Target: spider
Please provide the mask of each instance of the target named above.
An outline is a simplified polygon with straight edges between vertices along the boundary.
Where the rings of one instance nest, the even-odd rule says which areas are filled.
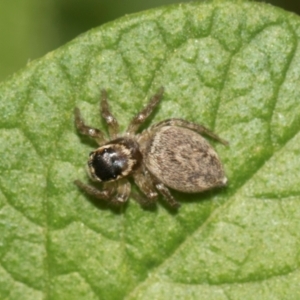
[[[102,90],[100,106],[101,114],[108,127],[109,139],[98,129],[86,125],[78,108],[74,110],[76,127],[81,134],[94,138],[100,146],[89,154],[88,164],[88,172],[92,180],[103,184],[101,189],[86,184],[78,180],[73,181],[80,189],[90,195],[114,204],[124,204],[128,199],[131,192],[131,185],[128,178],[132,176],[141,193],[133,197],[143,206],[153,205],[157,200],[159,192],[171,207],[178,208],[180,205],[171,194],[169,188],[183,192],[196,193],[218,187],[226,186],[227,182],[222,165],[215,150],[200,134],[205,134],[225,145],[229,144],[205,127],[179,118],[173,118],[164,120],[151,126],[140,133],[137,133],[138,129],[158,105],[164,93],[165,88],[161,87],[148,103],[131,121],[124,135],[119,135],[119,126],[117,121],[110,111],[108,104],[107,90]]]

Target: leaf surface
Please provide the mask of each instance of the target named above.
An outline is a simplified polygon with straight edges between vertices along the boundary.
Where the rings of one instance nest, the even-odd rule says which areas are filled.
[[[299,299],[300,215],[300,155],[299,116],[300,80],[299,17],[268,5],[238,1],[213,1],[164,7],[123,18],[82,35],[70,43],[32,63],[0,85],[0,299],[7,299],[222,299]],[[228,188],[201,194],[190,195],[173,192],[182,205],[178,213],[171,213],[161,199],[155,211],[144,210],[133,200],[119,213],[82,194],[72,183],[74,179],[88,180],[84,170],[88,154],[97,144],[79,135],[74,128],[73,108],[79,106],[88,124],[104,129],[98,113],[100,89],[107,88],[111,108],[124,130],[133,116],[160,86],[165,86],[165,97],[147,125],[171,117],[179,117],[206,125],[231,143],[229,148],[212,142],[221,157],[229,180]]]

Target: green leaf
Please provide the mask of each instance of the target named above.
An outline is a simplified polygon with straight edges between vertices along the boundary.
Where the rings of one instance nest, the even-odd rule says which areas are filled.
[[[300,52],[298,44],[300,39],[300,22],[299,17],[264,4],[241,1],[212,1],[164,7],[123,18],[91,31],[39,60],[33,62],[0,86],[0,295],[1,299],[219,299],[299,299],[300,223],[300,138],[299,134],[300,102]],[[171,117],[180,117],[206,125],[230,143],[230,148],[214,143],[223,162],[229,181],[228,188],[201,194],[189,195],[172,191],[182,205],[178,213],[171,213],[161,199],[155,211],[144,210],[133,200],[119,213],[88,197],[74,186],[73,179],[88,180],[84,170],[88,153],[97,146],[94,142],[80,136],[74,128],[73,108],[79,106],[88,123],[103,129],[98,112],[100,89],[107,88],[112,110],[124,129],[133,115],[146,103],[148,98],[163,84],[166,91],[162,102],[151,119],[151,123]]]

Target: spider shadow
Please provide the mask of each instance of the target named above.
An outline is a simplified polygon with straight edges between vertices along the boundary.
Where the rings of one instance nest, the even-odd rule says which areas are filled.
[[[163,198],[160,194],[157,200],[151,203],[145,204],[146,203],[141,203],[140,199],[145,197],[141,195],[139,191],[133,190],[130,195],[127,202],[118,204],[110,202],[106,200],[98,199],[93,196],[83,192],[86,199],[95,207],[100,210],[109,210],[118,215],[124,214],[128,208],[130,201],[136,202],[140,209],[146,212],[153,213],[157,213],[159,205],[163,206],[163,208],[167,210],[170,214],[175,215],[179,212],[180,208],[174,208],[169,205],[166,201],[165,202]],[[88,183],[94,186],[94,187],[98,187],[92,181]]]
[[[151,203],[145,204],[145,198],[138,189],[134,186],[133,190],[132,190],[128,200],[124,203],[117,204],[104,200],[95,198],[94,196],[84,193],[85,196],[90,203],[100,210],[110,210],[114,213],[118,215],[124,214],[128,208],[129,202],[132,201],[136,202],[142,210],[152,213],[156,213],[158,210],[158,205],[160,205],[172,215],[177,215],[180,211],[180,207],[176,208],[170,206],[167,201],[164,200],[162,195],[159,195],[158,200]],[[220,193],[225,193],[228,187],[220,187],[220,188],[197,193],[193,194],[189,194],[181,192],[174,190],[171,191],[173,195],[180,205],[184,205],[186,203],[206,202],[211,201],[214,197]],[[90,181],[89,184],[99,188],[96,184]],[[140,199],[144,199],[142,204]]]
[[[216,188],[209,190],[205,191],[196,193],[187,193],[181,192],[174,190],[172,190],[172,194],[179,203],[183,205],[186,203],[192,203],[205,202],[213,200],[214,197],[222,193],[222,194],[226,193],[227,195],[227,185],[223,187]]]

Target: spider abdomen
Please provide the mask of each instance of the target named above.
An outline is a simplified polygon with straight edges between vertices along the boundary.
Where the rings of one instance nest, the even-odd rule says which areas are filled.
[[[155,176],[160,181],[167,186],[176,190],[185,192],[194,193],[204,191],[216,187],[225,186],[227,182],[222,165],[217,154],[209,143],[199,134],[189,129],[173,126],[164,126],[155,131],[147,144],[145,153],[143,153],[144,159],[144,163],[151,174]]]

